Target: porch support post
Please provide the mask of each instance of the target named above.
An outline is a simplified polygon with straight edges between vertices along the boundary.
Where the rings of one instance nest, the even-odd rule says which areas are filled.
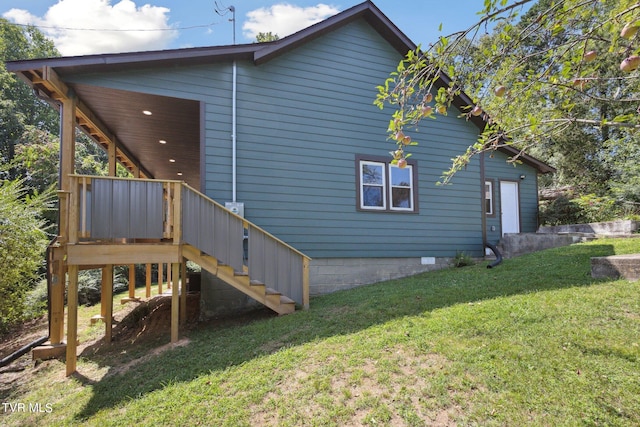
[[[51,345],[61,345],[64,334],[64,300],[66,271],[63,259],[58,260],[54,258],[52,275],[51,298],[50,302],[51,306],[50,330],[49,332]]]
[[[107,309],[107,286],[108,280],[106,267],[101,268],[101,289],[100,310],[100,314],[96,315],[91,318],[91,323],[93,324],[99,321],[105,321],[106,317]]]
[[[303,300],[303,309],[309,309],[309,259],[304,257],[303,262]]]
[[[75,149],[75,136],[76,114],[76,101],[75,96],[71,96],[62,100],[61,135],[61,158],[60,162],[61,178],[60,188],[64,191],[69,191],[70,187],[68,176],[74,173]]]
[[[163,292],[163,285],[164,267],[164,263],[158,263],[158,293],[160,296]]]
[[[66,375],[69,376],[76,371],[77,357],[77,331],[78,309],[78,265],[69,265],[68,268],[69,282],[67,299],[68,309],[67,336],[66,361]]]
[[[114,177],[116,176],[117,170],[117,169],[116,146],[115,141],[111,141],[108,146],[108,168],[109,176]]]
[[[171,289],[172,287],[172,265],[168,263],[167,264],[167,270],[166,277],[167,289]]]
[[[121,298],[121,304],[125,304],[129,302],[138,301],[140,300],[135,295],[135,288],[136,284],[135,271],[135,264],[131,264],[127,267],[129,267],[129,273],[128,298]]]
[[[179,333],[179,285],[176,283],[178,278],[180,277],[180,263],[172,263],[172,276],[175,280],[172,287],[171,315],[171,342],[174,343],[178,341]]]
[[[187,316],[187,285],[186,260],[184,257],[181,264],[180,287],[180,324],[182,325],[186,324]]]
[[[113,305],[113,265],[106,265],[103,269],[103,290],[104,300],[103,304],[104,306],[105,342],[111,342],[112,338]]]
[[[62,106],[61,121],[60,150],[60,154],[59,199],[59,234],[62,245],[68,242],[69,224],[69,201],[68,196],[71,189],[71,184],[69,176],[74,173],[75,153],[75,134],[76,100],[72,93],[70,97],[61,99]]]
[[[136,283],[135,270],[135,266],[136,265],[133,264],[129,265],[129,298],[134,300],[135,296],[135,289]]]
[[[151,296],[151,276],[152,268],[151,264],[147,263],[146,266],[146,273],[145,277],[146,281],[146,298],[150,298]]]

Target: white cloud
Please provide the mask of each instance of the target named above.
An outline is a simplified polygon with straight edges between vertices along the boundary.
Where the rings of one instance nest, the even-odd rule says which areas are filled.
[[[247,13],[247,20],[242,27],[244,36],[248,39],[255,40],[256,35],[261,32],[266,33],[270,32],[277,35],[281,38],[321,21],[329,17],[338,13],[340,10],[333,6],[322,4],[305,8],[285,3],[280,3],[267,8],[262,8],[251,11]]]
[[[179,34],[168,23],[168,15],[170,9],[146,4],[139,7],[131,0],[122,0],[112,5],[112,0],[59,0],[57,4],[53,5],[43,17],[37,17],[22,9],[12,9],[3,14],[4,18],[19,24],[28,24],[38,26],[48,38],[53,40],[58,50],[65,56],[163,49]]]

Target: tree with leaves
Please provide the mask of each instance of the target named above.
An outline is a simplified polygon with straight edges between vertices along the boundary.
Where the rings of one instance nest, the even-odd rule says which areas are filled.
[[[45,102],[35,97],[27,85],[19,81],[16,76],[6,71],[5,65],[6,61],[60,56],[52,41],[48,40],[36,27],[26,27],[18,26],[0,18],[0,160],[4,160],[5,164],[10,163],[15,155],[15,148],[23,134],[27,125],[31,125],[54,134],[58,132],[59,116]],[[15,178],[15,174],[11,173],[11,178]]]
[[[477,142],[454,159],[450,169],[442,174],[446,183],[477,154],[510,144],[524,152],[536,149],[553,154],[565,163],[568,172],[595,171],[593,182],[606,180],[618,173],[611,161],[621,144],[625,147],[638,147],[640,123],[638,111],[640,82],[638,75],[640,44],[640,5],[634,0],[543,0],[536,3],[532,0],[485,0],[480,20],[470,28],[440,39],[428,48],[409,52],[383,85],[379,86],[376,104],[381,107],[390,105],[394,110],[388,130],[390,139],[397,145],[393,161],[401,166],[409,153],[412,140],[406,136],[424,119],[435,119],[446,112],[453,99],[464,91],[473,101],[466,105],[462,117],[482,116],[487,124]],[[493,35],[486,29],[494,25]]]
[[[259,32],[256,36],[256,41],[257,43],[270,42],[279,40],[279,36],[276,34],[271,33],[273,32]]]

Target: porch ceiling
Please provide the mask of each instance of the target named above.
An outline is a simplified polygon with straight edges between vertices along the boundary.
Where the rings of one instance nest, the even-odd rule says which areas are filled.
[[[157,179],[183,180],[196,189],[200,189],[200,110],[198,101],[153,95],[81,84],[69,84],[86,105],[104,124],[139,163],[145,169]],[[150,111],[152,115],[145,115],[142,111]]]

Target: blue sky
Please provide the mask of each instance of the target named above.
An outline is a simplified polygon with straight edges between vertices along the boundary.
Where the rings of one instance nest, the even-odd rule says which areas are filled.
[[[14,23],[36,25],[53,41],[64,56],[100,53],[164,49],[232,44],[233,36],[231,13],[221,16],[217,13],[215,0],[0,0],[0,15]],[[255,33],[271,31],[282,37],[360,3],[362,0],[217,0],[219,8],[234,6],[236,11],[236,43],[249,43],[255,40]],[[483,5],[483,0],[459,0],[453,1],[431,0],[373,0],[383,13],[416,43],[426,45],[436,40],[438,36],[465,29],[478,20],[477,12]],[[442,23],[442,32],[437,31]]]

